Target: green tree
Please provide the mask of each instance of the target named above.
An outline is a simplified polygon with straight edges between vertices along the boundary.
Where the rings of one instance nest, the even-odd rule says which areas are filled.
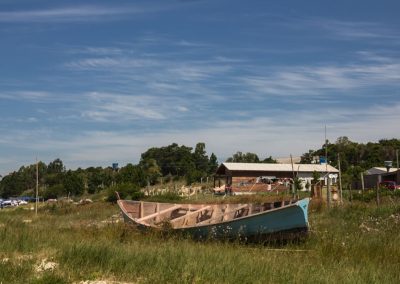
[[[140,187],[144,187],[147,183],[147,179],[144,170],[138,165],[134,165],[130,163],[129,162],[126,166],[121,168],[118,173],[116,179],[118,184],[134,184]]]
[[[244,154],[242,152],[238,151],[231,157],[226,160],[226,162],[235,162],[240,163],[238,162],[245,163],[259,163],[260,161],[258,156],[254,153],[248,152]]]
[[[55,173],[61,173],[65,172],[65,166],[63,164],[62,160],[61,160],[58,158],[48,164],[47,168],[47,172],[48,174]]]
[[[24,187],[23,182],[17,172],[13,172],[8,175],[4,176],[0,184],[0,191],[1,197],[6,198],[7,198],[20,195],[20,194],[23,190]]]
[[[82,176],[76,171],[68,170],[64,176],[63,185],[67,194],[69,193],[72,195],[76,195],[78,196],[83,194],[84,192],[84,180]]]
[[[105,187],[106,179],[106,174],[104,170],[100,167],[91,167],[85,170],[86,174],[88,193],[92,194],[97,192],[101,190],[101,189]]]
[[[205,175],[206,175],[208,168],[209,159],[206,153],[205,147],[205,143],[200,142],[202,143],[197,143],[194,151],[193,158],[195,164],[196,170],[201,172]]]
[[[314,185],[318,183],[320,181],[321,175],[319,172],[315,171],[313,171],[313,177],[312,184],[314,184]]]
[[[156,160],[158,166],[160,167],[162,175],[165,176],[169,174],[182,177],[195,168],[195,165],[193,160],[192,149],[191,147],[181,146],[175,143],[168,146],[159,148],[151,148],[141,155],[141,161],[145,161],[151,159]]]
[[[270,156],[266,158],[261,162],[264,163],[277,163],[277,160],[273,159],[272,156]]]
[[[219,166],[217,157],[213,152],[210,156],[208,163],[208,174],[214,174]]]
[[[64,184],[57,184],[46,188],[43,193],[43,198],[45,199],[49,199],[58,198],[67,194],[63,185]]]
[[[150,184],[154,184],[158,181],[157,180],[161,175],[161,170],[157,163],[158,162],[154,159],[149,159],[147,160],[142,160],[140,163],[140,165],[143,170],[143,171],[147,181],[148,180]]]
[[[300,163],[303,164],[309,164],[313,162],[314,156],[316,156],[316,152],[313,150],[309,150],[308,153],[304,153],[301,157]]]

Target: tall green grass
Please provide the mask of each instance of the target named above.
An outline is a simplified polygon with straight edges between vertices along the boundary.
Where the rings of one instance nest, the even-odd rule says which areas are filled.
[[[341,207],[310,212],[311,231],[307,241],[299,243],[289,243],[284,246],[262,245],[244,245],[239,243],[218,241],[196,242],[190,239],[179,237],[166,237],[153,233],[142,233],[121,223],[111,223],[111,216],[118,213],[118,209],[114,204],[98,203],[82,206],[67,204],[41,207],[36,218],[32,210],[0,210],[0,280],[4,283],[71,283],[86,280],[114,280],[138,283],[269,283],[339,283],[400,283],[400,272],[398,266],[400,262],[400,208],[399,204],[388,203],[379,207],[372,203],[353,203]],[[45,258],[55,261],[60,265],[53,271],[37,273],[34,268]]]

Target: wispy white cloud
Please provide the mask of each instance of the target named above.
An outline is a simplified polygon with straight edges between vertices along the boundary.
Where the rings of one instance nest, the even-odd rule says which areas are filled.
[[[154,67],[158,66],[162,64],[163,65],[160,59],[143,58],[119,56],[109,57],[111,56],[105,57],[93,57],[74,60],[65,64],[65,66],[73,70],[82,71],[87,70],[110,71],[122,71],[126,72],[126,69],[135,68]]]
[[[40,9],[24,10],[2,11],[0,13],[0,22],[16,23],[21,22],[23,23],[30,22],[44,23],[49,22],[82,22],[93,21],[116,20],[121,20],[129,18],[133,15],[137,15],[162,11],[172,9],[177,7],[177,5],[167,5],[159,2],[152,5],[102,5],[82,5],[59,7]]]
[[[169,117],[175,116],[177,112],[184,112],[188,111],[188,107],[184,106],[184,102],[180,102],[175,98],[170,98],[160,99],[160,98],[147,95],[138,95],[136,94],[126,95],[107,93],[99,93],[96,92],[87,94],[87,109],[83,110],[82,113],[83,118],[91,120],[109,122],[117,121],[118,122],[142,119],[155,120],[163,120]]]
[[[380,62],[374,64],[362,62],[357,64],[316,66],[317,67],[305,66],[296,66],[280,68],[265,75],[258,75],[243,77],[243,82],[252,89],[259,93],[286,96],[295,96],[299,95],[310,96],[320,96],[331,94],[325,91],[346,91],[374,86],[396,86],[400,85],[400,63],[396,58],[389,61],[388,57],[383,63],[383,58],[380,58]]]
[[[117,55],[121,55],[124,51],[124,50],[118,47],[113,47],[101,46],[97,47],[93,46],[85,46],[83,47],[72,47],[68,49],[68,53],[73,54],[83,54],[95,56],[102,56]]]
[[[397,31],[383,25],[379,23],[373,22],[356,22],[333,20],[322,19],[318,19],[311,22],[312,24],[329,32],[341,39],[348,39],[352,40],[359,39],[399,39],[400,35]]]
[[[389,106],[376,105],[368,108],[362,108],[356,109],[343,107],[331,109],[328,113],[324,110],[302,111],[293,112],[284,111],[273,117],[260,117],[243,120],[235,120],[230,117],[200,128],[193,128],[182,131],[175,129],[161,129],[150,133],[125,130],[121,131],[83,131],[77,133],[73,136],[65,137],[57,133],[42,131],[10,131],[7,141],[0,140],[2,147],[10,145],[21,147],[33,153],[44,154],[40,159],[49,161],[59,156],[70,167],[101,165],[105,166],[116,161],[123,165],[128,162],[138,162],[141,153],[154,146],[164,146],[174,142],[185,145],[192,146],[201,141],[206,142],[208,153],[215,152],[220,159],[224,159],[239,150],[244,151],[252,151],[263,157],[271,155],[275,157],[286,156],[290,154],[299,155],[311,149],[321,148],[324,138],[324,125],[328,125],[328,139],[334,141],[337,137],[346,135],[352,140],[360,142],[374,141],[378,138],[393,138],[394,134],[400,132],[400,125],[395,123],[389,125],[388,121],[400,121],[400,103]],[[30,143],[26,144],[24,139],[29,139]],[[20,161],[20,156],[15,158]]]
[[[187,80],[191,81],[193,80],[197,81],[206,79],[211,77],[215,74],[225,73],[231,70],[231,67],[227,65],[223,65],[217,66],[219,65],[202,64],[200,63],[194,64],[194,62],[191,64],[181,64],[177,66],[173,67],[169,70],[171,72],[183,80]]]
[[[47,92],[39,91],[18,91],[10,92],[2,91],[4,92],[0,92],[0,99],[17,100],[26,100],[35,101],[42,100],[47,98],[51,95]]]
[[[299,18],[291,18],[285,17],[285,19],[278,24],[294,30],[301,30],[309,32],[316,35],[320,38],[328,38],[336,40],[357,41],[366,41],[378,44],[384,39],[385,44],[392,43],[396,44],[400,43],[400,34],[397,28],[393,26],[387,25],[387,23],[370,21],[350,21],[317,17]]]

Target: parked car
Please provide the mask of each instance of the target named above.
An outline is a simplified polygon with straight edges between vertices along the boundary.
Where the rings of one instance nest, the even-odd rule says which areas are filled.
[[[3,207],[7,207],[12,206],[12,201],[10,200],[3,200],[1,204],[2,209]]]
[[[24,200],[15,199],[11,199],[5,200],[1,199],[0,202],[0,206],[1,208],[13,206],[17,206],[24,205],[28,204],[28,202]]]
[[[383,181],[379,183],[379,185],[381,188],[390,189],[388,190],[393,190],[400,189],[400,185],[397,185],[395,181]]]

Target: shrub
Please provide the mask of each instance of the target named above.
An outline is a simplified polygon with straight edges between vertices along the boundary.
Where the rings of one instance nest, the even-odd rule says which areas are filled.
[[[64,184],[57,184],[47,188],[43,193],[44,200],[45,199],[50,199],[57,198],[64,195],[65,193],[65,189],[63,185]]]
[[[365,193],[354,193],[353,196],[353,200],[356,200],[366,202],[370,202],[377,199],[376,198],[377,195],[376,190],[368,190],[363,192]],[[399,190],[393,191],[385,189],[380,189],[379,194],[380,197],[388,196],[391,197],[400,197],[400,192]]]
[[[123,183],[121,184],[120,184],[109,187],[107,195],[107,201],[112,202],[116,202],[117,198],[116,191],[119,195],[121,199],[129,199],[136,200],[141,198],[145,195],[141,192],[139,186],[136,185],[131,183]]]

